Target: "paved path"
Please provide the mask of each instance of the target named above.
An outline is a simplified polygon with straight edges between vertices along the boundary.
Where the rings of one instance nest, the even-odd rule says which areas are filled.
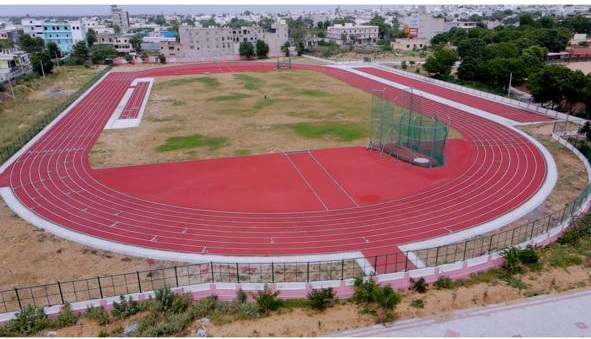
[[[474,308],[455,312],[447,318],[431,318],[412,319],[396,322],[389,326],[378,325],[360,329],[336,333],[330,336],[361,337],[456,337],[460,336],[475,337],[491,336],[500,337],[536,336],[591,337],[591,290],[577,292],[558,295],[550,295],[530,298],[523,302]]]

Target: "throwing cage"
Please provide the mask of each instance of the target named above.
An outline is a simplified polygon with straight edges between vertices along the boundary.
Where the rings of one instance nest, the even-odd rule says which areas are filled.
[[[291,58],[280,58],[278,59],[277,60],[277,64],[276,68],[279,69],[292,69]]]
[[[448,134],[448,126],[440,122],[438,118],[421,114],[421,100],[413,95],[412,89],[403,91],[396,104],[385,98],[385,90],[373,90],[372,94],[369,141],[368,149],[379,151],[380,155],[387,154],[412,164],[430,168],[444,164],[444,149]]]

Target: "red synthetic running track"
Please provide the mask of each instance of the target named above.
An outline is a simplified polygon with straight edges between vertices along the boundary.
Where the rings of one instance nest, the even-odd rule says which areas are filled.
[[[368,67],[359,67],[355,69],[373,75],[438,96],[442,97],[474,107],[518,122],[533,122],[552,121],[554,119],[519,108],[508,105],[500,104],[494,101],[452,89],[446,88],[435,84],[429,83],[376,68]]]
[[[426,173],[432,179],[408,175],[399,179],[418,183],[416,191],[372,201],[370,196],[365,203],[359,196],[370,173],[346,179],[353,172],[367,166],[377,154],[363,154],[359,148],[315,151],[311,153],[351,196],[352,200],[329,184],[322,188],[321,172],[306,159],[300,165],[310,167],[306,174],[321,196],[330,196],[329,209],[313,208],[307,211],[298,211],[297,206],[316,203],[308,194],[309,201],[286,201],[297,210],[265,212],[225,211],[216,204],[217,211],[176,205],[164,198],[160,203],[153,191],[144,196],[134,190],[134,183],[118,185],[105,177],[104,173],[143,175],[141,166],[97,171],[89,168],[87,155],[133,78],[163,75],[245,71],[271,71],[275,64],[253,63],[227,63],[174,66],[127,73],[111,73],[67,114],[13,163],[0,177],[0,185],[10,187],[20,202],[39,216],[65,228],[99,238],[142,247],[182,252],[230,255],[274,255],[327,253],[360,250],[369,255],[397,252],[396,245],[444,235],[490,221],[516,208],[535,194],[544,182],[547,170],[542,153],[526,138],[501,125],[421,97],[421,108],[428,114],[444,114],[452,118],[452,126],[463,134],[465,151],[458,163],[430,171],[409,166],[413,173]],[[385,85],[343,70],[312,65],[295,65],[295,68],[320,71],[366,91]],[[201,166],[224,161],[230,166],[235,159],[218,159],[212,161],[151,165],[163,169],[172,166]],[[356,169],[340,166],[340,152],[355,158],[361,167]],[[262,172],[273,157],[288,157],[283,155],[244,157],[244,161],[260,162]],[[395,160],[386,158],[373,167],[377,176],[388,167],[396,168]],[[380,186],[366,190],[397,191],[395,183],[382,182]],[[389,87],[387,97],[396,102],[401,91]],[[252,192],[241,199],[258,199],[257,194]],[[272,176],[267,174],[254,180],[272,180]],[[233,207],[237,199],[228,196],[229,207]],[[283,189],[281,180],[275,187],[278,194]],[[164,180],[163,176],[150,177],[150,181]],[[395,177],[400,173],[393,171],[389,175]],[[360,206],[349,206],[354,201]],[[421,187],[420,180],[428,183]],[[445,171],[458,171],[444,175]]]
[[[150,83],[141,81],[143,82],[137,82],[136,86],[132,87],[133,91],[125,107],[121,113],[118,119],[137,119],[139,111],[146,93]]]

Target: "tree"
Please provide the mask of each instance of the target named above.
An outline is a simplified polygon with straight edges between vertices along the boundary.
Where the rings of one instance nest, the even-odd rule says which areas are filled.
[[[460,42],[457,47],[457,51],[460,58],[463,59],[469,56],[476,56],[480,54],[482,50],[486,45],[485,41],[480,38],[470,38]]]
[[[537,40],[538,44],[544,47],[551,52],[559,52],[564,50],[568,44],[571,36],[570,32],[563,27],[558,29],[545,29],[541,31],[538,35]]]
[[[262,59],[267,57],[269,51],[269,47],[268,44],[263,41],[264,40],[257,39],[255,47],[256,47],[256,54],[257,58]]]
[[[565,103],[569,109],[569,113],[573,113],[574,108],[580,103],[585,101],[587,94],[585,90],[591,86],[591,81],[589,77],[579,70],[571,71],[567,79],[562,84],[562,90],[564,98]]]
[[[241,42],[239,48],[239,55],[248,59],[252,58],[255,54],[255,50],[253,45],[249,42]]]
[[[30,35],[22,33],[24,34],[20,34],[19,39],[19,47],[23,50],[29,53],[38,53],[42,52],[45,46],[45,43],[43,39],[38,37],[34,38],[33,39]]]
[[[108,58],[114,58],[118,55],[117,51],[113,48],[107,45],[97,44],[92,47],[90,51],[91,55],[91,59],[94,64],[98,63],[103,62]]]
[[[73,63],[79,65],[84,64],[88,57],[88,49],[85,41],[79,41],[73,46],[72,51],[70,57]]]
[[[527,86],[535,102],[542,103],[551,102],[553,108],[555,104],[559,105],[563,99],[563,84],[570,80],[570,70],[564,66],[558,65],[551,65],[545,67],[539,71],[534,73],[529,76]]]
[[[290,44],[287,40],[282,46],[281,49],[285,56],[285,57],[289,57],[290,55]]]
[[[54,65],[49,54],[45,51],[39,53],[35,53],[31,55],[31,63],[35,72],[40,75],[46,75],[51,73]]]
[[[535,25],[535,21],[532,14],[530,13],[524,13],[520,15],[519,16],[519,26],[524,26],[528,25],[532,26]]]
[[[423,67],[426,71],[435,77],[440,78],[444,78],[450,75],[453,64],[458,60],[458,56],[456,51],[444,47],[436,46],[433,55],[427,58]]]
[[[270,17],[265,17],[258,21],[258,26],[267,31],[271,29],[274,22],[274,19]]]
[[[46,49],[49,55],[53,58],[60,58],[62,55],[60,50],[58,46],[55,42],[51,42],[47,43]]]
[[[91,28],[89,28],[87,32],[87,44],[89,48],[92,48],[94,44],[97,40],[96,32]]]
[[[387,24],[386,25],[385,18],[377,14],[375,14],[369,22],[369,25],[378,26],[378,35],[379,39],[389,39],[391,35],[391,26]]]
[[[162,26],[166,24],[166,20],[164,16],[162,15],[157,15],[155,19],[154,18],[154,22],[160,26]]]
[[[121,33],[121,29],[120,26],[116,25],[114,25],[113,28],[114,34],[119,34]]]
[[[482,81],[481,75],[484,73],[481,71],[478,59],[474,57],[469,56],[462,60],[462,61],[458,68],[457,72],[457,76],[459,80],[466,81]]]
[[[532,45],[522,50],[520,57],[525,67],[525,74],[528,75],[539,70],[544,67],[547,51],[546,49],[537,45]]]
[[[129,43],[130,43],[132,47],[135,51],[137,53],[141,52],[141,47],[142,39],[137,35],[135,35],[129,39]]]
[[[213,18],[209,18],[207,19],[203,19],[199,21],[202,27],[211,27],[209,26],[215,27],[219,26]]]

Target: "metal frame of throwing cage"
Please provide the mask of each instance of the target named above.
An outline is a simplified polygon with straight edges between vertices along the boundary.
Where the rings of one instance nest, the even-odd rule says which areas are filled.
[[[404,91],[394,99],[395,103],[385,98],[385,90],[372,90],[372,97],[368,149],[380,152],[380,156],[385,154],[418,166],[431,167],[445,165],[444,150],[449,131],[448,125],[439,121],[438,117],[424,115],[421,109],[421,98],[416,96],[411,89]]]
[[[291,69],[292,67],[291,58],[278,58],[277,60],[277,64],[276,69]]]

